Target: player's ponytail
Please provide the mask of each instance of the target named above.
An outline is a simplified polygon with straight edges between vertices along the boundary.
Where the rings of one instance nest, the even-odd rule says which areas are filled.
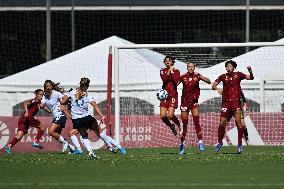
[[[48,83],[51,84],[52,88],[52,90],[59,91],[57,92],[63,93],[64,92],[64,88],[59,86],[60,84],[60,82],[55,83],[51,80],[46,80],[44,83],[44,90],[46,93],[47,89],[46,91],[46,86]]]

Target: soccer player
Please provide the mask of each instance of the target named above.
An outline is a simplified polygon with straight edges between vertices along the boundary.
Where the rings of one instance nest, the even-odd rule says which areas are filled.
[[[196,130],[196,134],[199,141],[198,143],[200,151],[204,151],[204,145],[202,141],[203,136],[200,124],[199,115],[199,108],[198,99],[200,94],[199,81],[201,80],[209,84],[211,84],[211,80],[207,78],[196,72],[195,71],[195,66],[193,63],[189,63],[188,62],[187,67],[188,72],[181,76],[180,81],[183,85],[180,110],[181,110],[181,117],[183,126],[181,136],[181,144],[179,149],[181,155],[184,154],[184,147],[185,139],[187,131],[187,127],[188,121],[189,111],[191,111],[194,124]]]
[[[241,93],[240,95],[241,90],[240,85],[241,80],[245,79],[249,80],[253,80],[254,78],[251,67],[247,67],[249,72],[249,76],[241,72],[234,72],[237,66],[236,62],[232,60],[228,60],[230,61],[225,62],[225,66],[227,73],[220,75],[217,80],[216,79],[212,86],[212,89],[217,91],[222,97],[222,103],[220,121],[218,129],[218,143],[215,147],[215,152],[219,152],[224,142],[222,142],[225,132],[225,127],[233,115],[237,126],[238,134],[238,141],[237,152],[238,154],[242,153],[243,126],[241,122],[241,110],[240,101]],[[223,89],[216,87],[221,82],[223,82]]]
[[[175,127],[176,124],[180,130],[181,129],[180,122],[178,118],[174,114],[176,108],[177,110],[178,104],[178,98],[177,85],[180,79],[180,72],[179,70],[174,68],[175,59],[171,56],[166,56],[164,59],[164,63],[166,67],[160,70],[160,76],[163,82],[163,84],[162,88],[168,92],[168,98],[165,100],[160,102],[160,116],[163,122],[171,129],[172,132],[176,137],[177,133]],[[171,119],[173,122],[172,124],[170,121]]]
[[[87,90],[89,86],[90,81],[89,79],[84,77],[85,78],[81,78],[80,83],[80,87],[77,89],[68,93],[67,95],[63,97],[62,102],[62,104],[66,103],[69,99],[70,97],[71,105],[71,113],[73,125],[73,129],[77,129],[78,133],[79,132],[82,137],[83,144],[88,151],[90,157],[96,160],[99,157],[94,154],[94,153],[91,146],[87,131],[88,129],[94,131],[97,135],[98,131],[98,127],[99,127],[97,120],[92,116],[91,117],[91,113],[89,109],[89,105],[90,103],[101,117],[100,121],[104,122],[105,118],[99,107],[96,103],[93,97],[87,93]],[[126,150],[121,145],[117,144],[119,148],[123,154],[126,154]],[[105,139],[109,139],[110,137],[109,138],[104,135],[101,132],[100,136]],[[76,144],[73,145],[77,146]]]
[[[43,146],[40,145],[39,142],[44,133],[44,129],[41,123],[38,119],[35,118],[35,116],[41,107],[41,102],[43,95],[43,90],[41,89],[36,89],[34,93],[35,94],[35,98],[28,100],[24,102],[24,106],[25,112],[19,117],[18,122],[18,127],[17,134],[8,144],[4,149],[5,149],[6,154],[10,155],[12,153],[11,150],[16,143],[20,141],[25,134],[27,134],[29,127],[35,127],[37,130],[37,134],[32,144],[32,146],[43,150]],[[47,108],[42,108],[46,111],[50,113],[51,111]]]
[[[49,110],[51,110],[53,120],[51,125],[48,131],[49,134],[63,145],[62,152],[64,152],[69,148],[71,152],[75,150],[75,148],[67,142],[61,134],[62,130],[65,126],[67,118],[66,115],[65,111],[63,111],[61,105],[61,101],[64,96],[63,93],[63,88],[62,90],[59,86],[58,87],[59,83],[55,83],[50,80],[46,80],[44,83],[44,95],[41,102],[42,106],[46,106]]]

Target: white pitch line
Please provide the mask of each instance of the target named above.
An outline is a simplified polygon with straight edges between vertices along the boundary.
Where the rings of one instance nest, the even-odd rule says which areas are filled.
[[[26,182],[6,183],[1,182],[3,183],[0,183],[0,186],[30,186],[34,185],[41,186],[284,186],[284,183],[140,183],[142,182],[136,183],[130,183],[114,182],[108,183],[109,182],[104,182],[94,183],[96,182],[88,183],[79,183],[81,182],[69,183],[52,183],[34,182],[36,183]]]

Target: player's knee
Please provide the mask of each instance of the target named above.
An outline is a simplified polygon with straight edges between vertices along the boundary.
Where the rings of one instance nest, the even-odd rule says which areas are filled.
[[[87,139],[88,138],[88,134],[86,130],[84,129],[80,129],[79,132],[83,139]]]
[[[54,130],[48,130],[48,134],[52,136],[55,134]]]
[[[242,121],[236,120],[235,122],[238,128],[243,128],[243,126],[241,122]]]
[[[173,114],[169,114],[166,116],[170,119],[172,119],[173,118]]]
[[[169,118],[165,115],[162,115],[160,116],[162,120]]]

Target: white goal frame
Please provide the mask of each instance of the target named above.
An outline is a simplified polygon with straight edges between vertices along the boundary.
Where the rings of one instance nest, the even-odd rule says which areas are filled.
[[[209,47],[207,48],[214,47],[258,47],[279,46],[284,46],[284,42],[279,42],[275,41],[277,42],[258,42],[236,43],[191,43],[169,44],[135,44],[127,45],[111,46],[113,64],[114,68],[114,92],[115,98],[114,96],[115,102],[115,139],[120,143],[120,99],[119,88],[120,90],[119,83],[119,50],[124,49],[141,49],[162,48],[204,48]],[[264,83],[265,81],[260,82],[262,83],[260,89],[262,98],[264,99]]]

